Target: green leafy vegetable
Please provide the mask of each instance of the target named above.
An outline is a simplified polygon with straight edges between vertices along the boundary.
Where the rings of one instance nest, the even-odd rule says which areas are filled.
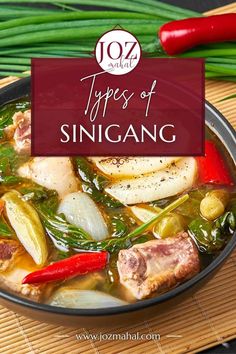
[[[17,188],[20,183],[24,181],[24,179],[19,176],[16,175],[16,171],[20,163],[20,161],[24,161],[24,158],[20,157],[18,157],[12,145],[8,143],[5,142],[0,144],[0,192],[3,193],[8,191],[9,186],[16,188]]]
[[[104,191],[105,186],[110,182],[105,176],[94,171],[92,166],[85,158],[81,157],[77,157],[75,160],[76,167],[79,175],[83,182],[82,184],[82,188],[84,192],[89,194],[93,200],[108,208],[117,208],[123,206],[120,202],[110,196],[106,193]]]
[[[56,213],[59,204],[58,193],[54,190],[49,190],[39,185],[35,184],[36,185],[23,187],[19,188],[20,193],[24,195],[24,200],[29,200],[34,204],[37,209],[42,209],[48,213],[53,214],[51,213]]]
[[[99,190],[103,190],[105,186],[109,183],[109,180],[104,176],[94,171],[92,165],[85,159],[87,158],[80,157],[76,157],[75,160],[77,170],[80,176],[83,181],[93,185]]]
[[[90,235],[81,228],[75,226],[67,222],[62,215],[58,215],[46,212],[43,208],[37,208],[38,211],[44,226],[46,230],[48,235],[49,235],[56,246],[62,247],[66,249],[71,248],[78,248],[78,244],[82,241],[89,240],[91,239]]]
[[[0,218],[0,237],[11,237],[13,235],[13,231],[11,229],[6,223],[3,219],[4,218]]]
[[[10,162],[8,158],[6,157],[2,157],[0,160],[0,172],[1,176],[10,173],[11,169]]]
[[[8,143],[3,143],[1,144],[0,145],[0,160],[1,172],[4,173],[8,173],[12,171],[12,170],[16,168],[15,166],[17,162],[18,159],[17,154],[12,145]]]
[[[0,176],[0,183],[7,185],[9,185],[16,184],[22,181],[23,179],[21,177],[17,176],[4,176],[6,177]]]
[[[17,169],[21,162],[23,162],[25,158],[23,157],[19,157],[11,144],[7,143],[3,143],[1,144],[0,145],[0,184],[4,185],[15,184],[20,183],[23,179],[20,177],[15,175]]]
[[[220,250],[224,247],[228,240],[230,236],[236,229],[236,214],[232,211],[228,211],[213,222],[207,221],[201,218],[196,219],[191,222],[189,226],[189,232],[192,237],[196,242],[200,251],[207,253],[212,253],[216,252]]]
[[[82,188],[84,192],[89,194],[94,201],[108,208],[118,208],[122,206],[123,206],[119,201],[111,197],[106,193],[102,191],[96,189],[93,184],[83,183],[82,186]]]
[[[12,124],[12,117],[8,115],[1,115],[1,110],[0,112],[0,138],[3,138],[4,134],[4,128],[5,128],[11,124]]]
[[[111,223],[113,230],[112,236],[115,237],[121,237],[127,234],[128,230],[129,230],[128,227],[123,220],[117,218],[113,218],[111,221]]]
[[[69,242],[68,244],[67,239],[72,238],[74,242],[78,242],[80,240],[89,240],[91,237],[83,229],[69,223],[65,219],[62,215],[58,215],[56,214],[58,207],[59,201],[57,192],[53,190],[49,190],[41,186],[35,184],[35,185],[28,187],[23,187],[19,189],[23,195],[25,200],[31,201],[40,216],[44,227],[47,233],[53,241],[59,248],[64,247],[62,248],[66,249],[70,247]]]

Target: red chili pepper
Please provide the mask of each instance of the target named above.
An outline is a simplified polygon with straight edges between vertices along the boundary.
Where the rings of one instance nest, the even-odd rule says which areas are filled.
[[[108,253],[106,252],[99,252],[93,253],[86,252],[88,253],[83,253],[77,254],[71,257],[54,263],[44,268],[29,274],[23,279],[22,284],[43,283],[54,281],[58,281],[66,279],[72,277],[85,274],[90,272],[103,269],[106,265]]]
[[[231,13],[227,14],[217,15],[211,16],[185,19],[173,21],[165,24],[160,28],[159,36],[162,47],[168,55],[173,55],[181,53],[198,45],[226,41],[236,40],[236,13]]]
[[[197,157],[198,164],[199,170],[199,179],[201,183],[209,183],[227,185],[232,185],[234,184],[227,168],[221,155],[212,141],[206,139],[205,144],[205,157]]]

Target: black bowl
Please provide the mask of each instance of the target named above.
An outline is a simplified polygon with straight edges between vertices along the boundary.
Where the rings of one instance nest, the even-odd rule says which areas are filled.
[[[145,300],[132,304],[113,308],[101,309],[70,309],[51,306],[34,302],[27,299],[8,292],[4,290],[0,290],[0,303],[12,310],[40,321],[55,323],[66,326],[81,326],[86,327],[111,326],[122,325],[133,322],[138,322],[157,315],[167,310],[195,292],[200,287],[210,279],[225,261],[236,245],[236,233],[235,233],[222,252],[203,270],[197,275],[190,280],[173,289],[166,293],[150,299]],[[205,104],[206,125],[216,134],[223,143],[230,154],[234,163],[236,162],[236,132],[224,117],[210,103]],[[30,81],[27,77],[0,90],[0,105],[1,105],[29,94],[30,90]]]

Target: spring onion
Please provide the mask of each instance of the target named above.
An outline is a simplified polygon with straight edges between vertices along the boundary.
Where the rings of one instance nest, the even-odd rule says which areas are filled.
[[[155,0],[121,0],[114,2],[107,0],[65,0],[53,3],[46,0],[29,0],[26,5],[19,0],[0,0],[0,46],[1,50],[0,71],[1,76],[11,76],[24,77],[30,74],[24,72],[29,70],[30,57],[40,57],[44,58],[53,57],[57,58],[72,57],[91,57],[97,38],[103,33],[112,28],[117,24],[135,34],[140,41],[145,57],[168,57],[164,52],[159,50],[156,39],[156,34],[161,25],[172,20],[194,17],[202,17],[200,13],[178,7]],[[206,78],[217,80],[236,81],[236,43],[232,41],[223,43],[213,43],[193,49],[178,56],[185,58],[206,58]],[[100,7],[101,11],[90,11],[92,6]],[[50,8],[43,8],[40,4],[50,4]]]

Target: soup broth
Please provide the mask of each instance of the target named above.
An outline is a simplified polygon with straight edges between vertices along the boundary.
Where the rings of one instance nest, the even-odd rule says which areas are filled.
[[[155,296],[167,291],[190,278],[206,267],[222,250],[232,236],[236,226],[236,199],[234,179],[235,169],[234,163],[220,140],[206,126],[206,140],[208,144],[208,171],[204,170],[205,158],[179,158],[105,157],[44,158],[32,158],[29,153],[30,139],[30,99],[26,98],[7,104],[0,109],[0,165],[1,181],[0,188],[1,198],[0,209],[1,213],[0,228],[0,283],[2,287],[13,293],[56,306],[80,308],[113,307]],[[104,256],[105,251],[105,263],[95,258],[100,254]],[[46,267],[58,266],[57,271]],[[174,207],[165,213],[166,207]],[[73,261],[75,254],[79,260]],[[71,260],[70,264],[62,263]]]

